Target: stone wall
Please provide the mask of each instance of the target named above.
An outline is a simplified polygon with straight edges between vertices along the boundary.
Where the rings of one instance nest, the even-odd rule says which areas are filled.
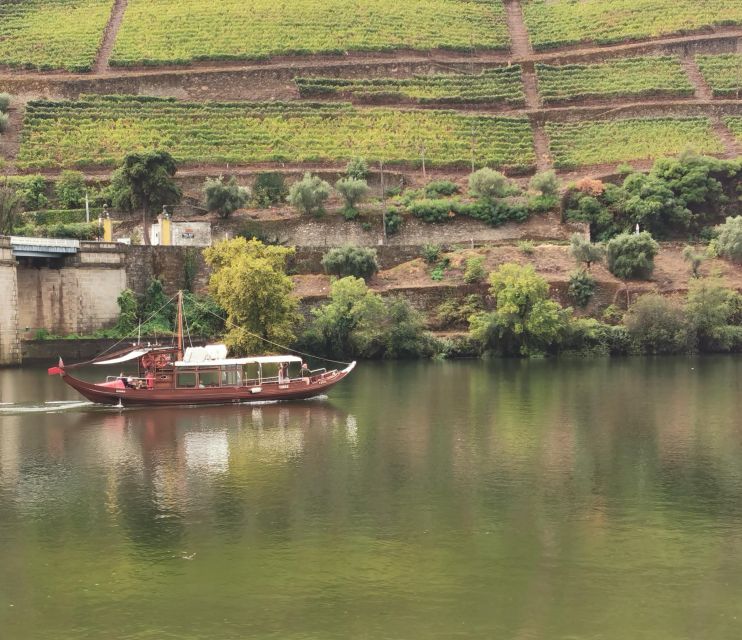
[[[201,249],[193,247],[163,246],[151,247],[140,245],[124,246],[125,256],[125,267],[127,287],[140,294],[144,292],[151,279],[156,278],[162,280],[166,294],[171,295],[186,286],[186,264],[190,261],[194,261],[195,273],[195,280],[193,288],[196,292],[204,291],[208,283],[208,272],[203,258]]]
[[[21,360],[20,340],[18,331],[17,310],[18,293],[15,262],[10,247],[10,242],[8,238],[0,238],[0,292],[2,292],[2,302],[0,306],[0,366],[20,364]]]

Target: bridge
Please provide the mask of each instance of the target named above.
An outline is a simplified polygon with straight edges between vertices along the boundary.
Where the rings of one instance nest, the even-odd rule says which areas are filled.
[[[80,241],[75,239],[45,238],[28,237],[10,236],[10,243],[13,257],[51,258],[61,258],[71,254],[77,254],[80,248]]]

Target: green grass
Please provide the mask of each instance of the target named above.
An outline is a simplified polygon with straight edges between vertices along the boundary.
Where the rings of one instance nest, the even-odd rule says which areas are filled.
[[[739,98],[742,94],[742,54],[725,54],[723,55],[716,55],[698,56],[696,59],[704,77],[712,89],[714,96],[723,97]]]
[[[709,154],[722,153],[724,149],[722,142],[713,131],[710,121],[705,117],[675,118],[657,118],[570,122],[563,123],[553,122],[546,123],[546,131],[550,139],[550,148],[556,168],[566,169],[589,165],[606,164],[676,155],[687,149]]]
[[[362,155],[371,163],[381,159],[389,163],[418,164],[423,148],[428,166],[470,165],[473,157],[475,164],[521,169],[535,164],[532,134],[528,119],[470,115],[436,110],[358,109],[348,104],[274,103],[191,103],[172,100],[127,96],[89,97],[79,101],[35,101],[28,102],[17,163],[20,168],[40,168],[112,166],[120,162],[127,152],[157,148],[169,151],[181,163],[343,162]]]
[[[504,9],[500,0],[374,0],[272,0],[221,0],[217,2],[204,2],[200,0],[130,0],[118,36],[111,62],[115,65],[154,65],[170,63],[185,64],[195,61],[261,59],[267,56],[404,49],[425,50],[435,48],[468,50],[473,46],[482,49],[508,49],[509,41]]]
[[[416,76],[402,79],[388,78],[366,79],[310,78],[297,78],[295,82],[302,98],[332,96],[348,98],[361,102],[373,102],[383,100],[404,100],[422,104],[466,103],[499,103],[522,107],[525,103],[521,79],[521,69],[519,65],[514,66],[494,68],[475,75],[449,74]]]
[[[583,43],[610,44],[632,40],[638,40],[691,32],[714,26],[742,24],[742,3],[738,0],[578,0],[523,0],[524,16],[534,48],[540,50]]]
[[[540,94],[545,104],[574,101],[580,99],[653,96],[692,96],[694,92],[693,88],[678,58],[666,56],[662,57],[621,58],[602,63],[581,65],[575,64],[556,66],[537,64],[536,69]]]
[[[0,1],[0,64],[11,67],[44,70],[65,69],[71,71],[88,71],[92,68],[114,0],[25,0],[21,2]]]

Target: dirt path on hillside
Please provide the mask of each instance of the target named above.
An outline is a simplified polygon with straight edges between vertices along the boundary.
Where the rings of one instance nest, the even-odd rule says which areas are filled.
[[[711,119],[713,128],[715,132],[719,137],[724,145],[726,152],[726,157],[731,158],[739,157],[742,153],[742,146],[730,129],[726,125],[721,118],[717,116],[713,116]]]
[[[519,0],[505,0],[506,19],[511,41],[511,49],[514,59],[519,61],[527,59],[534,53],[530,43],[528,31],[525,24],[521,5]]]
[[[8,112],[9,119],[7,128],[4,132],[0,134],[0,158],[4,159],[7,163],[3,169],[3,173],[16,173],[13,164],[20,148],[21,132],[25,110],[25,103],[18,99],[14,99],[11,107]]]
[[[553,161],[550,152],[548,136],[542,124],[535,120],[531,121],[534,140],[534,147],[536,155],[536,167],[539,172],[551,169]]]
[[[686,55],[681,60],[682,65],[694,89],[696,98],[700,100],[709,101],[713,99],[713,93],[702,74],[695,59],[691,55]]]
[[[116,39],[127,5],[127,0],[115,0],[111,15],[104,32],[103,38],[94,67],[93,73],[97,75],[105,73],[109,68],[109,62],[115,43]]]

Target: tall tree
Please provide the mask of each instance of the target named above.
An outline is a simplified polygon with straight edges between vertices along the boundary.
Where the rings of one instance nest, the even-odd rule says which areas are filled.
[[[227,330],[224,341],[237,353],[257,353],[274,350],[269,341],[283,345],[292,343],[295,339],[294,328],[298,322],[297,299],[292,295],[293,281],[285,274],[286,260],[295,251],[289,248],[265,245],[257,240],[240,237],[219,243],[203,251],[206,261],[213,269],[209,284],[210,291],[217,304],[227,312]]]
[[[165,205],[177,204],[181,200],[182,193],[180,188],[173,179],[177,171],[176,162],[167,151],[153,151],[144,153],[133,153],[126,156],[121,167],[115,171],[112,177],[112,202],[115,207],[130,212],[142,210],[144,244],[149,244],[149,215],[158,212]]]
[[[0,235],[10,234],[15,224],[17,215],[21,208],[22,198],[21,194],[9,184],[7,176],[4,181],[0,186]]]

